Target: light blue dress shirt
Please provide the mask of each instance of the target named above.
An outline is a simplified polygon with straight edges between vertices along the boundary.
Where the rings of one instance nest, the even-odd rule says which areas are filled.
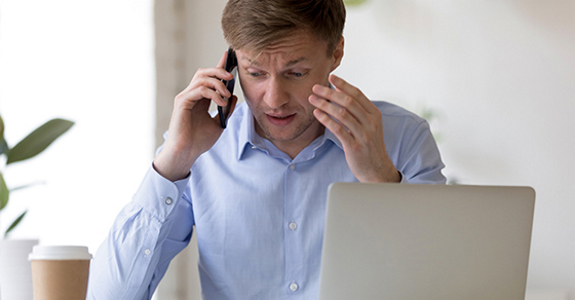
[[[195,224],[199,253],[198,263],[203,299],[317,299],[326,206],[327,187],[334,182],[352,182],[357,180],[348,167],[340,141],[328,130],[292,159],[254,131],[254,120],[246,103],[238,106],[229,121],[228,127],[212,149],[200,156],[193,166],[188,178],[174,183],[162,178],[151,166],[132,201],[119,214],[107,238],[95,255],[90,276],[88,300],[150,299],[173,257],[187,246]],[[397,106],[384,102],[374,102],[383,114],[384,137],[388,155],[403,177],[403,182],[416,183],[446,183],[441,171],[444,166],[427,122],[419,117]]]

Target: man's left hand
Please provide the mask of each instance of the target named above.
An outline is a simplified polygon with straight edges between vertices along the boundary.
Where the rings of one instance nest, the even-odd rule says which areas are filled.
[[[313,93],[309,98],[309,102],[316,107],[314,114],[317,120],[333,133],[342,143],[349,168],[360,182],[399,182],[401,178],[399,173],[389,158],[386,151],[383,134],[382,114],[379,110],[359,89],[334,75],[330,75],[329,80],[336,90],[317,84],[313,88]]]

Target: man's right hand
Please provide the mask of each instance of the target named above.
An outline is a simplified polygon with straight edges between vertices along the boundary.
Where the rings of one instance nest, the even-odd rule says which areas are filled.
[[[225,62],[225,53],[216,68],[199,69],[188,86],[175,97],[174,106],[169,126],[168,136],[161,151],[154,160],[154,167],[158,173],[169,180],[174,181],[182,179],[186,177],[196,159],[203,153],[210,149],[219,138],[223,131],[221,127],[218,114],[212,118],[208,111],[211,101],[221,106],[226,106],[227,104],[223,97],[230,97],[230,105],[235,106],[236,96],[231,95],[221,80],[231,80],[234,76],[223,69]]]

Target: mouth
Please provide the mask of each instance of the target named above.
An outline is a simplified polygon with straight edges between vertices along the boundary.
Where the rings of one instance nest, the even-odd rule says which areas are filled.
[[[267,118],[270,122],[271,123],[276,126],[285,126],[291,123],[291,121],[295,118],[296,114],[294,113],[295,114],[283,115],[278,115],[266,114]]]

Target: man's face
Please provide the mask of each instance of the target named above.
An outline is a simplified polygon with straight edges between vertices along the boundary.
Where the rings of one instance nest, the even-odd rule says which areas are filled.
[[[323,133],[324,128],[313,116],[314,107],[307,101],[312,92],[312,88],[315,84],[328,85],[328,76],[340,63],[343,52],[343,39],[332,56],[326,56],[328,42],[320,41],[305,32],[296,32],[276,42],[271,44],[260,53],[240,49],[236,51],[238,62],[239,77],[246,101],[249,106],[256,121],[256,132],[261,136],[268,139],[283,151],[285,146],[302,149]]]

